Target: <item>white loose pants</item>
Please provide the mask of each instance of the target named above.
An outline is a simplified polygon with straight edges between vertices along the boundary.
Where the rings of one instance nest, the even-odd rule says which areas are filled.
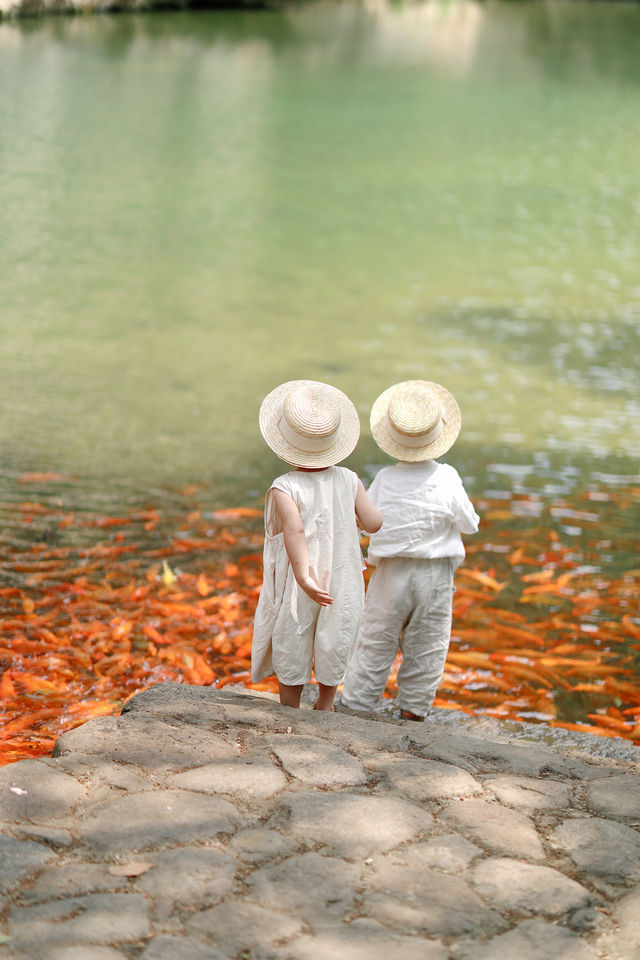
[[[399,646],[403,659],[398,675],[398,701],[400,708],[422,716],[428,714],[443,673],[450,637],[452,613],[453,579],[456,562],[450,558],[422,559],[396,557],[380,559],[367,589],[362,626],[347,667],[341,702],[351,709],[369,711],[377,709]]]

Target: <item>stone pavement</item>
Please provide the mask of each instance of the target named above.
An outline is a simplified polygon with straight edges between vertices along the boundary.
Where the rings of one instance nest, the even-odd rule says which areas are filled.
[[[21,761],[0,771],[0,957],[31,960],[321,960],[334,956],[344,960],[635,960],[640,954],[640,766],[635,763],[471,736],[437,723],[384,722],[354,716],[284,708],[270,699],[224,690],[163,683],[132,698],[121,717],[98,718],[62,736],[52,758]]]

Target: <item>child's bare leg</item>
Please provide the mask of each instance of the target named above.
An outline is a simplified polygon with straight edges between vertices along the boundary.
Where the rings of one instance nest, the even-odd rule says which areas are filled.
[[[300,700],[304,684],[294,685],[286,685],[279,681],[279,694],[281,706],[282,705],[298,708],[300,705]]]
[[[326,711],[334,711],[333,702],[337,690],[337,686],[327,686],[319,682],[319,694],[314,709]]]

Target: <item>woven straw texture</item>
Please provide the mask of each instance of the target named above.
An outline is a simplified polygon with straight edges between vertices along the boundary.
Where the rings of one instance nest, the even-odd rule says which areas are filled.
[[[360,424],[357,411],[351,400],[341,391],[331,385],[309,380],[297,380],[281,384],[267,395],[261,405],[259,415],[260,430],[267,444],[278,457],[290,465],[308,467],[326,467],[339,463],[353,451],[359,438]],[[317,449],[307,449],[313,445]]]
[[[373,404],[370,421],[372,435],[380,448],[386,453],[398,460],[416,462],[435,458],[446,452],[454,443],[460,431],[461,425],[460,409],[452,394],[440,384],[423,380],[413,380],[395,384],[383,392]],[[441,432],[432,440],[426,439],[422,445],[419,438],[438,428],[440,409],[444,421]]]

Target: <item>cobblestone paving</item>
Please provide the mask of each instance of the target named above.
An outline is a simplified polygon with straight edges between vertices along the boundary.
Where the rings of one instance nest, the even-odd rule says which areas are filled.
[[[23,761],[0,770],[0,957],[16,960],[254,960],[444,960],[634,960],[640,956],[640,766],[634,762],[474,737],[438,723],[381,722],[356,716],[283,708],[273,700],[230,691],[163,683],[133,698],[121,717],[99,718],[61,737],[52,758]]]

